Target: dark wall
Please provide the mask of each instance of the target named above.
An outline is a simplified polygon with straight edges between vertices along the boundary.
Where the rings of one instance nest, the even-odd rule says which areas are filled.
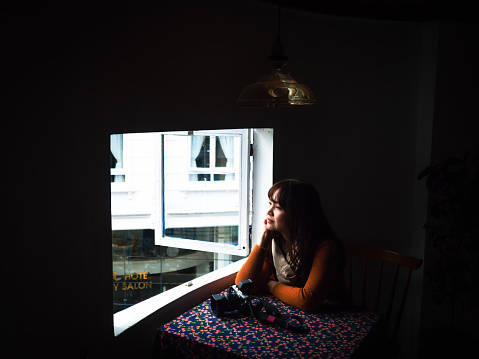
[[[477,25],[460,23],[444,22],[440,25],[438,49],[436,86],[434,106],[434,122],[432,134],[431,157],[431,164],[443,163],[447,159],[453,157],[462,159],[468,152],[468,168],[472,169],[473,160],[479,158],[479,125],[476,102],[479,95],[479,70],[477,66],[479,59],[479,29]],[[422,326],[424,352],[439,358],[454,356],[467,356],[473,344],[479,337],[477,326],[479,319],[479,303],[477,299],[477,282],[479,277],[476,253],[475,262],[471,268],[471,280],[472,290],[465,295],[461,295],[453,310],[448,299],[439,304],[429,280],[425,278],[422,302]],[[432,241],[426,241],[424,266],[426,271],[431,270],[440,253],[434,249]],[[439,346],[438,342],[446,343]]]
[[[441,161],[450,156],[462,157],[468,149],[472,158],[477,157],[479,153],[479,124],[475,101],[478,97],[479,70],[477,66],[479,59],[479,48],[478,41],[479,31],[477,25],[446,22],[441,24],[438,60],[437,80],[432,149],[432,164]]]
[[[130,344],[113,341],[111,307],[111,270],[108,134],[121,132],[244,127],[273,127],[275,131],[274,178],[297,177],[313,182],[321,194],[326,212],[337,232],[347,242],[362,242],[409,253],[413,247],[412,209],[414,201],[416,142],[421,40],[421,26],[416,23],[370,21],[329,17],[287,9],[283,11],[282,32],[292,74],[297,80],[310,86],[318,98],[318,107],[306,109],[237,109],[234,103],[241,89],[261,76],[276,34],[276,7],[252,1],[234,2],[212,1],[193,1],[87,4],[64,7],[41,4],[9,6],[3,15],[6,56],[3,68],[5,72],[3,147],[7,198],[2,212],[6,227],[2,274],[7,276],[2,297],[7,341],[29,343],[11,349],[20,356],[32,352],[84,357]],[[422,256],[421,245],[414,255]]]

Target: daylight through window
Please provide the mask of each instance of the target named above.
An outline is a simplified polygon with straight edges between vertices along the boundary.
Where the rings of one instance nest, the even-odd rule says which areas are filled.
[[[153,133],[138,133],[112,134],[110,140],[111,194],[113,274],[113,313],[117,312],[169,289],[227,265],[248,255],[250,247],[251,211],[251,186],[253,158],[250,154],[255,132],[249,129]]]

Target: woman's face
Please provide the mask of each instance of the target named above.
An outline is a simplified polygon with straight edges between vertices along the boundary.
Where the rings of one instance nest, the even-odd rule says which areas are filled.
[[[271,231],[281,232],[285,238],[289,236],[290,225],[289,220],[289,216],[285,213],[283,208],[279,204],[276,200],[277,200],[278,196],[278,191],[276,191],[273,196],[269,201],[269,205],[266,218],[266,228]]]

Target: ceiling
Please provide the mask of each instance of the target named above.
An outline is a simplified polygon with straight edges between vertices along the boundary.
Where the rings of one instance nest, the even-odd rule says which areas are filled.
[[[284,8],[290,8],[327,15],[346,17],[383,20],[404,21],[425,21],[439,19],[463,22],[472,22],[476,23],[479,15],[474,6],[473,0],[279,0]],[[276,5],[278,4],[278,0],[257,0],[259,1]]]

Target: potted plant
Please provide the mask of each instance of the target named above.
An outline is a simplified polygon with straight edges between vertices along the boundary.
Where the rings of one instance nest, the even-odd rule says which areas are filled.
[[[429,193],[427,221],[424,226],[427,232],[427,238],[432,241],[435,257],[425,272],[432,285],[437,303],[441,305],[447,300],[451,306],[451,327],[454,328],[455,310],[458,304],[464,311],[463,299],[478,288],[477,263],[479,248],[479,182],[478,169],[479,159],[469,160],[467,153],[463,158],[448,158],[443,162],[426,168],[418,176],[418,180],[427,177],[426,186]]]

